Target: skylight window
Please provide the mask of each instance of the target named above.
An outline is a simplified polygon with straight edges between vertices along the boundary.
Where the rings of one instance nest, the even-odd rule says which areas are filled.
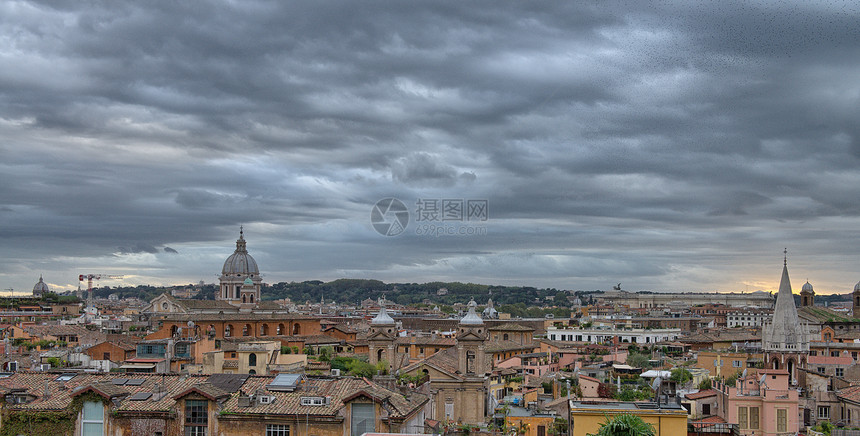
[[[302,379],[302,374],[278,374],[272,382],[267,387],[268,390],[275,391],[295,391]]]

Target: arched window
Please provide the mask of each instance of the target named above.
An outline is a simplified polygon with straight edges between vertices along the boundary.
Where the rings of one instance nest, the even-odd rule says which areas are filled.
[[[232,325],[231,324],[227,324],[225,327],[224,334],[225,337],[230,337],[232,334],[233,330],[234,330]]]
[[[506,332],[503,336],[503,340],[508,340],[509,338],[509,336]]]
[[[178,327],[176,325],[172,325],[174,326],[171,326],[171,336],[175,336],[177,333]]]
[[[380,362],[384,360],[383,358],[384,356],[384,351],[383,349],[379,349],[378,351],[377,349],[377,362]]]
[[[249,371],[249,375],[255,375],[256,373],[257,372],[253,369],[252,369],[250,370]]]
[[[261,336],[268,336],[268,332],[269,328],[268,329],[268,324],[262,324],[261,326],[261,330],[260,332]]]
[[[252,367],[256,366],[257,364],[257,359],[256,354],[252,353],[249,355],[248,365]]]
[[[276,335],[280,335],[279,336],[284,334],[284,325],[283,323],[279,323],[277,327],[277,331]]]
[[[246,296],[244,295],[242,295],[242,302],[245,303],[246,301]]]
[[[245,324],[242,331],[242,335],[245,336],[249,336],[251,331],[251,328],[249,324]]]
[[[300,325],[297,323],[293,325],[293,330],[292,334],[295,335],[299,335],[300,333]]]
[[[254,303],[254,297],[255,296],[251,295],[249,297],[250,302],[249,300],[250,303]]]

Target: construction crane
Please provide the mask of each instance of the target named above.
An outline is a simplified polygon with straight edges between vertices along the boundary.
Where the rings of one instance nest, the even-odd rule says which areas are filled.
[[[86,314],[85,314],[87,323],[91,322],[91,314],[94,313],[93,298],[93,291],[92,286],[93,280],[110,279],[121,279],[125,277],[124,275],[93,274],[83,274],[79,275],[79,282],[87,280],[87,290],[88,290]]]

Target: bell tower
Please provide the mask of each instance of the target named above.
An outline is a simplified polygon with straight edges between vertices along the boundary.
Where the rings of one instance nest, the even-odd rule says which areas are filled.
[[[490,361],[486,358],[485,347],[485,342],[487,338],[487,333],[486,328],[481,317],[476,314],[475,310],[477,303],[472,299],[468,305],[469,309],[468,313],[460,320],[456,338],[456,345],[458,356],[458,369],[461,375],[476,377],[481,377],[490,371]]]
[[[814,298],[815,292],[814,294],[813,286],[807,281],[803,286],[800,293],[801,299],[801,307],[810,307],[814,306]]]
[[[855,286],[852,294],[853,310],[853,317],[856,318],[860,315],[860,281]]]
[[[393,373],[396,362],[396,340],[398,335],[395,321],[387,314],[385,306],[384,298],[379,300],[380,310],[376,317],[371,320],[370,329],[368,333],[369,359],[369,363],[375,366],[379,362],[383,361],[387,362],[389,374]]]

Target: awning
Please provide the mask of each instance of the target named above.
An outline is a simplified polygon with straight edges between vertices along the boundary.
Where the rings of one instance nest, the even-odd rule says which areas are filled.
[[[120,366],[120,369],[154,369],[157,365],[153,363],[127,363]]]

